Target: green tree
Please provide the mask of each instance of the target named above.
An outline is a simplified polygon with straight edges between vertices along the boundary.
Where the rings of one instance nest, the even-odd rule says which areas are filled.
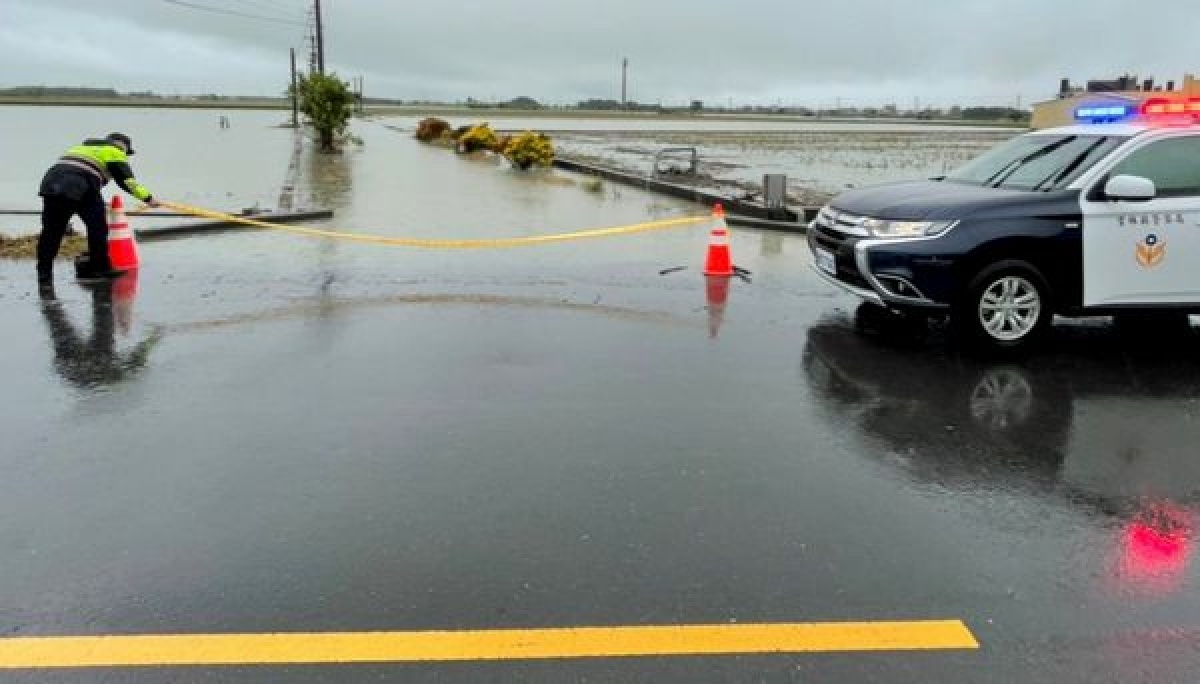
[[[318,136],[321,150],[327,152],[334,151],[336,137],[345,133],[350,119],[354,97],[348,85],[332,74],[328,75],[314,73],[301,76],[298,84],[300,108],[309,119]]]

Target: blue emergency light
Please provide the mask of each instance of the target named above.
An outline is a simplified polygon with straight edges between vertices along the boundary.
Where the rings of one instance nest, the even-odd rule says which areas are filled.
[[[1086,105],[1075,110],[1075,120],[1085,123],[1109,123],[1122,121],[1137,114],[1137,108],[1129,104],[1105,104],[1101,105]]]

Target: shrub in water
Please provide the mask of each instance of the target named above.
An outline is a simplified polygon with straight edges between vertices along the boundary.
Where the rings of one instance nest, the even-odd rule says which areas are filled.
[[[442,138],[444,134],[451,130],[450,124],[442,119],[434,118],[426,118],[419,122],[416,130],[415,137],[422,142],[428,143]]]
[[[459,151],[469,153],[481,150],[487,150],[492,148],[496,144],[498,137],[487,122],[483,122],[472,127],[458,138],[459,147]]]
[[[512,138],[504,149],[504,156],[508,158],[515,167],[522,169],[527,169],[534,165],[546,167],[551,166],[554,156],[554,149],[550,140],[545,134],[526,131]]]

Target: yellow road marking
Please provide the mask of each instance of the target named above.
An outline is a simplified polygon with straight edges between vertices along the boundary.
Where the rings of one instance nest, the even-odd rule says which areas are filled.
[[[11,669],[154,666],[381,663],[698,655],[974,649],[979,645],[967,626],[959,620],[930,621],[782,624],[741,624],[445,631],[158,635],[0,638],[0,668]]]

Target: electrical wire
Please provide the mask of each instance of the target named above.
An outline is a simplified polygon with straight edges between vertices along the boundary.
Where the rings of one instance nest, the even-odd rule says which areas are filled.
[[[243,12],[227,8],[209,6],[197,4],[183,0],[163,0],[163,2],[187,8],[219,14],[281,24],[296,26],[305,26],[304,22],[297,20],[278,17],[267,16]]]

